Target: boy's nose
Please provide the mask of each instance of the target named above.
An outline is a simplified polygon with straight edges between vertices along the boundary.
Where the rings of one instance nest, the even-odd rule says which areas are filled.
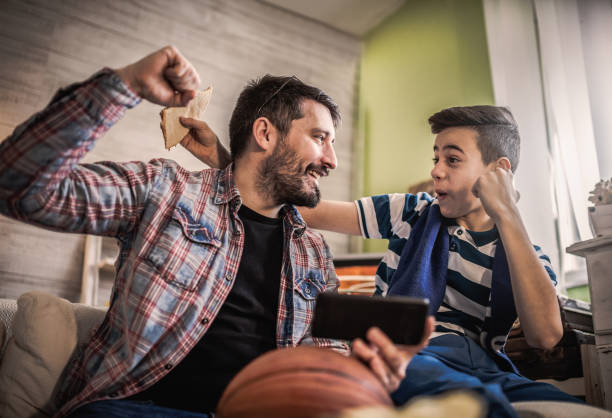
[[[434,179],[438,179],[442,178],[443,175],[443,171],[444,170],[440,169],[439,164],[435,164],[430,173],[432,178]]]

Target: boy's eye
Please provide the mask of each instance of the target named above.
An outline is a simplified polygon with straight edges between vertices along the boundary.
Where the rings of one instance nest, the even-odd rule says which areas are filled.
[[[449,157],[448,161],[452,164],[459,162],[459,159],[455,157]]]
[[[438,163],[439,159],[440,158],[435,157],[431,160],[433,160],[434,165]]]

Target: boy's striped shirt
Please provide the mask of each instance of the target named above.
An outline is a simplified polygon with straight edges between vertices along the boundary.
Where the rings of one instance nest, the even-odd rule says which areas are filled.
[[[496,229],[482,232],[469,231],[452,221],[448,225],[448,232],[450,236],[447,284],[443,301],[436,315],[436,329],[432,337],[448,333],[464,334],[479,342],[485,318],[491,316],[490,297],[493,261],[496,247],[499,237]],[[386,295],[390,281],[396,271],[403,248],[409,238],[413,226],[425,208],[431,205],[437,205],[438,201],[426,193],[412,194],[396,194],[373,196],[356,201],[362,235],[366,238],[380,238],[389,239],[388,249],[376,271],[376,295]],[[538,246],[533,246],[540,260],[556,286],[556,278],[549,259]]]

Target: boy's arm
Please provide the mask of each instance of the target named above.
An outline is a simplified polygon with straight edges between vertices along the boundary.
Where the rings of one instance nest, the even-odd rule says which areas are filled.
[[[298,207],[299,211],[308,226],[312,228],[359,236],[362,235],[359,224],[357,207],[354,202],[329,201],[323,200],[314,208]]]
[[[299,207],[299,211],[309,227],[324,230],[353,235],[361,235],[357,209],[354,202],[329,201],[323,200],[314,208]],[[187,118],[181,118],[181,123],[186,127],[190,128],[190,133],[180,142],[183,146],[202,162],[213,168],[222,168],[231,162],[230,154],[215,134],[205,122]]]
[[[552,349],[561,338],[563,334],[560,312],[554,285],[534,249],[524,225],[514,198],[515,192],[512,182],[512,172],[503,168],[496,168],[496,170],[488,173],[479,178],[474,187],[474,194],[480,198],[485,210],[495,223],[504,246],[508,263],[515,304],[524,334],[529,345],[545,349]]]
[[[425,193],[419,193],[415,195],[409,194],[394,194],[380,195],[363,198],[355,202],[323,201],[314,208],[298,208],[309,227],[336,232],[362,236],[366,238],[388,239],[395,238],[408,238],[414,223],[424,208],[432,203],[433,198]]]
[[[299,211],[309,227],[316,229],[324,230],[370,238],[382,238],[387,239],[397,236],[407,238],[411,229],[411,222],[424,207],[430,204],[433,199],[428,195],[420,193],[416,195],[393,194],[368,197],[356,202],[331,201],[323,200],[315,208],[299,207]],[[205,122],[181,117],[181,123],[186,127],[190,128],[190,132],[180,143],[197,158],[204,163],[213,168],[222,168],[231,162],[230,154],[215,134]]]
[[[193,154],[198,159],[212,168],[217,168],[222,169],[232,162],[231,156],[229,152],[219,140],[217,136],[206,122],[191,118],[181,117],[180,121],[185,127],[190,129],[189,133],[181,140],[181,145]]]

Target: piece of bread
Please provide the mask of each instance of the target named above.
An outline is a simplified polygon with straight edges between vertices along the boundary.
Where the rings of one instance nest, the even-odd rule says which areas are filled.
[[[179,120],[180,116],[203,120],[203,115],[209,103],[212,92],[212,87],[208,87],[206,90],[198,91],[195,97],[190,101],[186,107],[166,107],[160,112],[161,120],[161,127],[165,143],[165,148],[169,149],[179,143],[190,130],[182,125]]]

